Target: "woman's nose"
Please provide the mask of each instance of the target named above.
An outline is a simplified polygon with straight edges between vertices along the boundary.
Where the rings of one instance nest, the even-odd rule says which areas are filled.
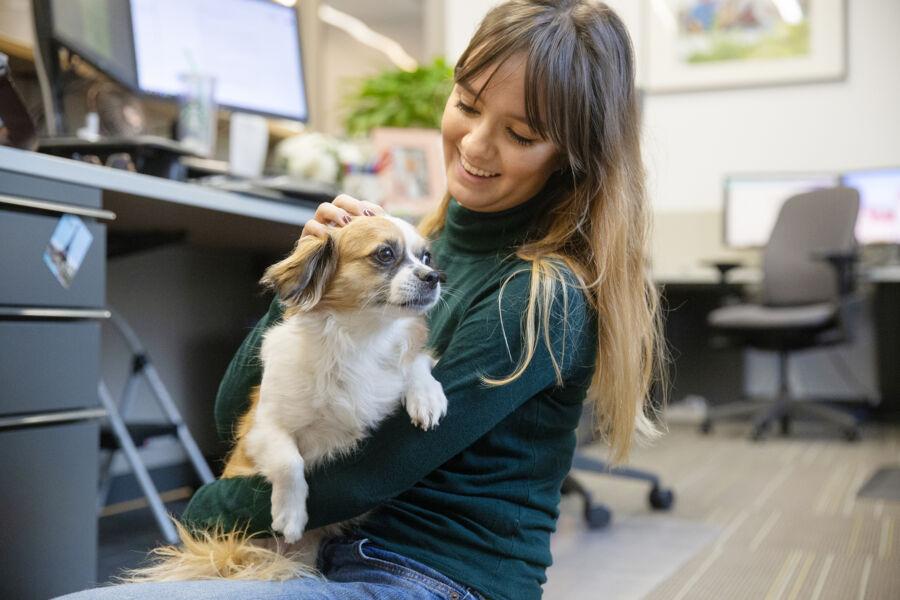
[[[487,160],[491,159],[493,150],[492,137],[489,126],[483,118],[477,123],[472,125],[467,134],[463,136],[461,146],[463,153],[467,159],[474,160]]]

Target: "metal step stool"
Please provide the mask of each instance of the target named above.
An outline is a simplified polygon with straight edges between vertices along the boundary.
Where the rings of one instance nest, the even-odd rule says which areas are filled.
[[[151,438],[168,436],[175,437],[179,440],[200,480],[205,484],[212,482],[215,478],[138,337],[122,316],[112,310],[110,321],[127,345],[132,356],[131,370],[118,403],[113,397],[106,383],[101,379],[98,388],[100,400],[107,412],[108,425],[101,433],[101,448],[109,451],[101,465],[98,501],[100,510],[106,505],[111,483],[111,467],[118,451],[122,450],[147,500],[159,527],[166,541],[172,544],[179,542],[177,532],[167,513],[163,502],[140,456],[138,448]],[[125,419],[142,378],[146,381],[161,410],[166,421],[161,423],[126,424]]]

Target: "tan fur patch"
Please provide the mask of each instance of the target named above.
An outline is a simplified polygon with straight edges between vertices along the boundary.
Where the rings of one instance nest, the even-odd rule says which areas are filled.
[[[258,385],[252,389],[250,396],[250,404],[246,413],[240,417],[235,434],[235,445],[228,457],[221,478],[226,479],[241,476],[255,475],[259,471],[246,453],[244,440],[253,423],[260,395]]]
[[[376,302],[391,283],[385,272],[377,268],[370,258],[373,252],[382,244],[389,241],[396,242],[401,248],[405,245],[403,233],[398,226],[387,218],[377,217],[357,218],[347,226],[337,230],[334,235],[338,250],[339,262],[338,267],[323,295],[321,303],[324,308],[341,311],[357,310]]]

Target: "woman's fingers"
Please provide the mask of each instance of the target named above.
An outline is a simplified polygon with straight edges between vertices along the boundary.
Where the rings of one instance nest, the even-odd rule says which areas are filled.
[[[346,194],[341,194],[334,199],[333,204],[345,210],[350,214],[356,216],[370,216],[383,215],[384,211],[381,207],[373,203],[359,200]]]
[[[342,193],[331,202],[322,202],[317,208],[313,218],[305,224],[301,235],[315,235],[319,237],[324,237],[328,235],[328,226],[335,226],[339,227],[349,224],[355,216],[368,216],[385,215],[384,210],[376,204],[369,202],[362,201]]]
[[[320,204],[317,208],[314,218],[317,221],[324,224],[332,224],[337,226],[348,225],[353,215],[348,211],[331,202],[325,202]]]
[[[317,237],[324,238],[328,236],[328,230],[327,226],[313,219],[309,219],[305,224],[302,231],[301,236],[313,235]]]

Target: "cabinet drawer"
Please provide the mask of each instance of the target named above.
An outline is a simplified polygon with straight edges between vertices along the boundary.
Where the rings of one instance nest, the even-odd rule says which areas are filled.
[[[18,173],[0,170],[0,194],[16,196],[37,200],[42,200],[73,205],[90,208],[101,208],[101,191],[96,188],[84,187],[79,185],[35,177]]]
[[[97,386],[100,376],[100,323],[96,321],[68,321],[52,322],[30,321],[0,321],[0,415],[21,414],[98,406]]]
[[[0,539],[0,597],[26,600],[49,598],[90,587],[96,577],[97,535],[97,508],[98,423],[88,421],[63,425],[0,431],[0,480]]]
[[[0,305],[72,307],[101,307],[105,305],[105,257],[106,249],[105,226],[88,218],[82,219],[94,238],[69,288],[64,288],[44,262],[43,256],[60,217],[32,213],[0,210]]]

